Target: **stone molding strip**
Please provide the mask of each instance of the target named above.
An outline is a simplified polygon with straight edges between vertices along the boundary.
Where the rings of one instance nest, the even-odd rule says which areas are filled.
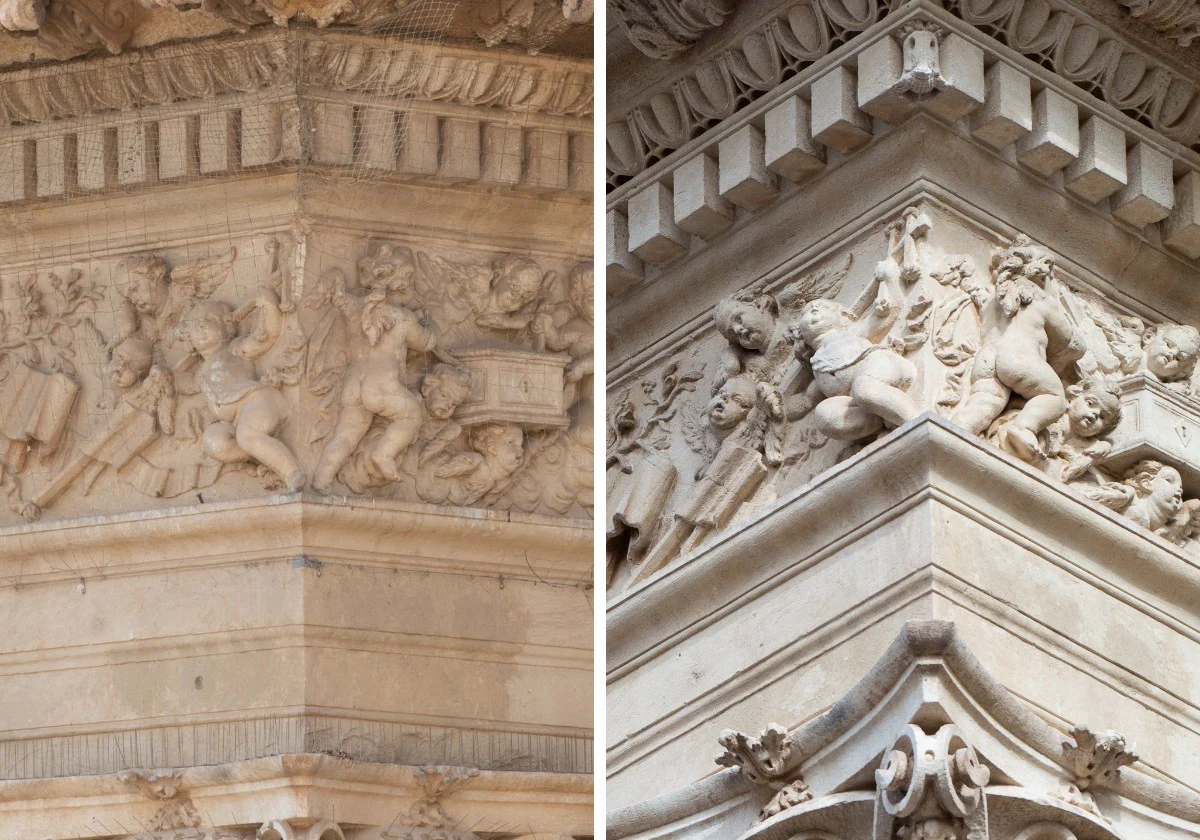
[[[607,127],[608,186],[616,187],[652,166],[709,128],[730,117],[848,42],[853,42],[890,14],[902,13],[903,5],[874,0],[852,7],[834,0],[799,0],[734,41],[728,48],[691,68],[686,74],[657,86],[624,113],[613,114]],[[945,4],[949,14],[955,16],[1082,89],[1174,141],[1194,147],[1200,139],[1200,88],[1159,55],[1149,55],[1111,28],[1085,14],[1066,0],[1052,0],[1036,7],[1018,0],[951,0]],[[1147,0],[1121,0],[1136,14],[1157,20],[1174,16],[1180,4]]]
[[[196,44],[169,45],[128,55],[0,72],[0,124],[14,125],[47,122],[76,116],[218,97],[309,81],[336,92],[364,92],[377,95],[499,109],[506,112],[590,119],[594,100],[592,63],[563,57],[535,57],[512,52],[354,34],[297,30],[285,32],[254,33]]]
[[[646,265],[662,266],[686,255],[696,239],[702,245],[776,200],[787,183],[800,183],[870,143],[877,134],[919,112],[949,123],[968,118],[973,140],[1002,155],[1012,154],[1019,166],[1135,228],[1154,228],[1167,249],[1190,260],[1200,258],[1200,159],[1114,109],[1080,94],[1077,89],[930,4],[924,3],[891,17],[840,54],[818,64],[610,195],[608,204],[607,277],[609,293],[618,295],[643,281]],[[897,31],[904,26],[939,27],[940,78],[932,95],[919,97],[908,92]]]
[[[937,620],[908,620],[898,636],[868,673],[831,708],[787,735],[792,754],[787,769],[794,769],[853,729],[864,717],[877,707],[909,672],[932,659],[941,660],[959,684],[1002,727],[1054,764],[1070,772],[1072,766],[1062,751],[1063,734],[1024,705],[992,677],[967,646],[952,622]],[[740,769],[727,769],[683,789],[643,803],[614,811],[608,815],[608,838],[615,840],[658,828],[744,793],[749,788]],[[1120,775],[1119,793],[1126,798],[1176,818],[1195,822],[1200,820],[1200,794],[1169,784],[1129,767]]]
[[[144,727],[136,729],[11,739],[0,742],[0,788],[4,781],[44,779],[116,773],[131,767],[186,767],[216,765],[294,753],[318,753],[353,760],[406,765],[439,764],[470,766],[485,770],[513,770],[562,774],[591,773],[593,765],[591,738],[513,730],[398,722],[301,713],[258,717],[247,719]]]

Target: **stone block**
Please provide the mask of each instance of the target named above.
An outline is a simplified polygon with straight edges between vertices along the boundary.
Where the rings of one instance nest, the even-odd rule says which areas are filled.
[[[148,176],[148,156],[146,127],[143,123],[120,125],[116,131],[116,146],[117,150],[116,173],[117,184],[128,185],[146,183]]]
[[[372,169],[391,172],[396,168],[397,154],[397,112],[387,109],[363,107],[359,112],[359,141],[361,160],[364,165]]]
[[[865,144],[872,137],[870,119],[858,106],[856,96],[856,81],[854,72],[848,68],[839,66],[832,69],[813,82],[811,89],[811,104],[812,136],[818,142],[843,152],[849,152]]]
[[[1163,242],[1170,248],[1183,254],[1192,259],[1200,258],[1200,173],[1189,171],[1175,185],[1175,204],[1169,216],[1163,222],[1161,229]]]
[[[563,427],[569,424],[564,397],[564,371],[569,357],[562,354],[491,348],[460,351],[457,357],[471,373],[470,393],[455,413],[455,419],[465,425],[488,423],[515,423],[536,427]]]
[[[949,33],[939,39],[938,47],[941,82],[940,89],[924,106],[927,110],[949,121],[956,121],[965,117],[985,103],[986,89],[983,50],[955,33]]]
[[[158,145],[159,179],[172,179],[190,176],[198,173],[198,163],[194,146],[194,117],[179,117],[159,122]],[[103,180],[95,188],[103,187]],[[82,167],[81,169],[81,187],[82,185]]]
[[[570,186],[572,190],[591,194],[594,186],[594,161],[593,134],[573,134],[570,138]]]
[[[260,103],[247,106],[241,110],[240,152],[242,165],[248,167],[267,165],[277,160],[281,150],[281,131],[282,125],[279,105],[275,103]]]
[[[1030,79],[1024,73],[1005,63],[998,62],[987,71],[985,78],[986,95],[984,105],[971,116],[971,131],[975,137],[985,143],[998,149],[1004,148],[1018,141],[1033,129],[1033,109]]]
[[[1033,130],[1017,143],[1017,157],[1021,163],[1045,177],[1064,168],[1078,156],[1080,148],[1079,119],[1078,108],[1074,102],[1050,89],[1044,89],[1033,100]]]
[[[420,175],[431,175],[437,172],[438,167],[440,138],[439,121],[436,115],[418,112],[409,112],[405,118],[400,153],[399,170],[404,173]]]
[[[706,155],[700,154],[680,166],[674,173],[674,220],[681,229],[704,239],[710,238],[730,226],[736,213],[733,205],[720,195],[718,163]]]
[[[675,224],[672,192],[667,186],[659,182],[654,182],[632,196],[628,203],[628,243],[630,252],[643,261],[655,265],[660,265],[686,252],[690,242],[690,236]]]
[[[82,190],[99,190],[105,188],[110,172],[114,171],[114,148],[109,141],[110,131],[101,128],[77,132],[76,136],[75,177],[77,187]]]
[[[719,142],[719,194],[736,206],[751,210],[756,210],[775,198],[778,192],[775,176],[765,166],[765,139],[762,132],[753,125],[746,125]]]
[[[1096,115],[1087,120],[1081,128],[1079,157],[1067,167],[1064,179],[1065,189],[1093,203],[1099,202],[1124,186],[1127,182],[1125,144],[1126,140],[1124,131]]]
[[[70,157],[74,158],[74,136],[57,135],[38,139],[36,143],[36,193],[38,197],[52,197],[64,195],[68,188],[68,163],[74,176],[74,161],[67,158],[70,150]],[[68,150],[68,138],[71,142],[71,149]]]
[[[1111,204],[1113,215],[1137,227],[1143,227],[1148,224],[1167,218],[1173,208],[1175,193],[1171,159],[1162,152],[1144,143],[1138,143],[1127,154],[1128,181],[1126,186],[1113,196]]]
[[[313,151],[314,159],[318,162],[331,165],[352,165],[355,159],[355,117],[353,105],[324,102],[317,104],[314,110],[313,136],[315,144]]]
[[[215,111],[200,114],[198,132],[199,170],[202,174],[211,174],[231,171],[237,167],[237,152],[235,114],[230,111]]]
[[[518,126],[489,123],[484,126],[483,142],[482,179],[491,182],[510,185],[519,183],[522,171],[524,153],[523,130]]]
[[[606,293],[616,294],[626,291],[643,279],[642,263],[630,253],[628,245],[629,241],[628,221],[626,216],[618,211],[612,210],[607,213],[606,224]]]
[[[902,46],[892,37],[886,36],[877,40],[862,51],[858,57],[857,88],[857,104],[861,110],[890,124],[897,123],[917,106],[915,99],[898,90],[903,64]]]
[[[439,176],[459,180],[478,180],[481,172],[481,126],[479,121],[457,118],[446,118],[443,128],[444,139]]]
[[[765,159],[767,168],[789,181],[798,182],[825,167],[825,149],[814,141],[811,134],[811,110],[808,103],[797,95],[788,97],[765,114]]]
[[[546,190],[562,190],[568,187],[569,151],[568,136],[566,132],[545,129],[529,130],[526,139],[527,167],[524,174],[525,182],[528,186]]]

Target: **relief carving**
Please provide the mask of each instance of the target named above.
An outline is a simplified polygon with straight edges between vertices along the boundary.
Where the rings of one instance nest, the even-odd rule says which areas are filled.
[[[164,803],[146,827],[153,832],[197,828],[202,824],[200,815],[191,798],[183,788],[181,771],[149,770],[128,770],[117,775],[121,782],[133,785],[148,799]]]
[[[91,279],[103,264],[5,278],[9,295],[0,313],[0,482],[10,512],[32,520],[46,511],[111,502],[113,486],[131,487],[149,499],[237,495],[261,486],[295,493],[311,481],[311,490],[564,515],[592,515],[592,272],[583,264],[548,270],[527,256],[459,262],[383,241],[359,246],[351,281],[341,267],[331,267],[307,285],[297,307],[293,289],[304,256],[297,246],[270,238],[251,246],[254,259],[241,258],[238,249],[180,264],[165,254],[134,254],[115,263],[111,288]]]
[[[668,60],[689,49],[706,31],[720,26],[736,6],[735,0],[642,0],[609,0],[608,8],[630,41],[639,51],[652,58]]]
[[[641,380],[641,390],[619,380],[609,421],[607,552],[609,587],[632,586],[683,555],[701,548],[716,534],[926,410],[939,412],[970,432],[1187,551],[1200,555],[1200,461],[1190,449],[1200,437],[1200,330],[1188,325],[1153,323],[1124,311],[1056,270],[1053,253],[1022,235],[1000,245],[988,243],[972,254],[942,252],[931,243],[932,219],[916,206],[885,227],[885,251],[870,275],[854,271],[852,257],[771,289],[756,284],[716,303],[710,329],[700,331]],[[855,296],[843,292],[849,279]],[[989,272],[975,270],[986,259]]]
[[[759,813],[759,821],[765,820],[799,804],[812,800],[813,795],[797,769],[787,767],[794,751],[787,739],[787,730],[778,724],[770,724],[757,738],[732,730],[723,730],[718,740],[725,751],[716,758],[717,765],[739,768],[749,782],[771,788],[775,793]]]
[[[410,808],[407,815],[385,830],[380,836],[382,840],[480,840],[473,832],[461,828],[459,824],[448,815],[442,804],[442,799],[479,774],[478,770],[458,767],[424,766],[417,769],[419,783],[424,793]]]

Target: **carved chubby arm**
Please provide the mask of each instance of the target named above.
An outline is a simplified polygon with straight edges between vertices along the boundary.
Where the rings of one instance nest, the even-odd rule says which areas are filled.
[[[277,294],[269,288],[260,288],[253,299],[242,307],[235,316],[247,317],[256,311],[258,317],[254,329],[249,333],[234,339],[232,348],[235,353],[243,358],[254,359],[260,358],[272,349],[283,331],[284,317]]]
[[[422,448],[418,457],[418,465],[424,467],[433,459],[442,452],[452,443],[462,435],[462,427],[457,423],[448,421]]]

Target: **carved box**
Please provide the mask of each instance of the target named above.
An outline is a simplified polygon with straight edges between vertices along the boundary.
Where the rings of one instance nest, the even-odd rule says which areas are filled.
[[[472,377],[471,393],[455,414],[455,419],[466,426],[492,422],[511,422],[527,427],[564,427],[569,424],[564,397],[564,370],[571,357],[563,354],[501,349],[479,349],[457,352],[457,356],[470,369]]]
[[[1113,447],[1104,463],[1107,468],[1119,474],[1140,460],[1148,458],[1163,460],[1178,468],[1190,495],[1200,490],[1200,431],[1200,415],[1194,402],[1145,374],[1136,374],[1120,381],[1122,420],[1111,436]]]

